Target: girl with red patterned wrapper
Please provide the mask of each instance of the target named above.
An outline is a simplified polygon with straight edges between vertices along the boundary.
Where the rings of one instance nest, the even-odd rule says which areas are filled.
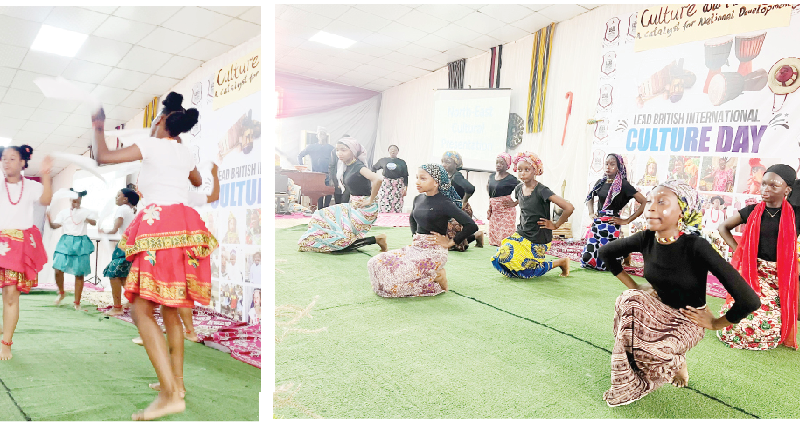
[[[52,191],[50,174],[51,162],[49,156],[45,157],[40,169],[42,184],[23,178],[22,171],[28,166],[33,150],[29,145],[0,148],[4,178],[3,182],[0,186],[0,256],[0,287],[2,287],[3,311],[3,334],[0,343],[0,360],[8,360],[12,358],[11,348],[13,335],[19,318],[19,292],[29,293],[32,287],[38,286],[37,275],[47,261],[47,255],[43,246],[41,233],[34,223],[34,205],[36,201],[45,206],[50,204],[52,197]]]
[[[179,135],[190,130],[198,122],[199,114],[196,109],[183,109],[181,95],[171,91],[162,103],[164,107],[152,124],[151,137],[135,141],[134,145],[110,152],[104,137],[105,114],[101,108],[92,118],[97,148],[96,159],[99,164],[112,164],[142,160],[138,186],[145,204],[128,228],[119,244],[132,264],[125,286],[125,296],[133,305],[133,317],[149,357],[158,377],[160,388],[159,396],[143,411],[132,415],[133,420],[149,420],[185,411],[183,376],[183,348],[184,334],[178,308],[193,308],[195,301],[205,305],[209,304],[211,289],[209,256],[219,245],[197,212],[186,204],[190,200],[187,179],[195,186],[200,186],[202,181],[189,148],[179,142]],[[154,307],[161,304],[161,312],[167,332],[167,345],[153,315]]]

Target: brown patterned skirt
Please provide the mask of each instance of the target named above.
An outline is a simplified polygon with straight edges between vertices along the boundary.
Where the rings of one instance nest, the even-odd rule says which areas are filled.
[[[611,388],[603,394],[603,398],[611,407],[628,404],[640,399],[652,391],[671,381],[684,364],[686,352],[696,345],[704,336],[705,330],[682,315],[680,311],[664,304],[657,298],[639,290],[625,290],[616,301],[614,322],[615,344],[612,352],[611,367]]]
[[[453,239],[463,228],[455,219],[450,219],[448,223],[447,236],[449,239]],[[469,240],[465,239],[461,242],[453,246],[448,250],[453,251],[457,251],[461,252],[466,251],[469,245]],[[463,210],[473,219],[473,212],[471,207],[468,203]]]

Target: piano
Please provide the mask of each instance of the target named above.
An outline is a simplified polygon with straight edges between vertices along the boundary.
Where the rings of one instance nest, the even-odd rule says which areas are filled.
[[[328,173],[312,172],[302,172],[295,170],[282,169],[279,173],[286,176],[294,181],[294,183],[300,186],[302,196],[308,196],[310,200],[311,209],[316,210],[319,198],[325,196],[334,194],[335,187],[325,185],[325,180]]]

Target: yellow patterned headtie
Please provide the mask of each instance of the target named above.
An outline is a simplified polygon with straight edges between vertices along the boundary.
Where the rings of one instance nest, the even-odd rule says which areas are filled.
[[[685,226],[684,230],[688,233],[699,233],[702,229],[702,215],[700,211],[701,205],[701,200],[696,190],[683,181],[672,179],[658,185],[669,189],[674,192],[678,198],[680,207],[683,215],[681,220]]]

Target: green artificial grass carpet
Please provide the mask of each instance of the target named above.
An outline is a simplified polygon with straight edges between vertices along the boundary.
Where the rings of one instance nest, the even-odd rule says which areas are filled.
[[[276,387],[292,383],[296,389],[292,406],[281,403],[274,406],[275,417],[309,417],[304,411],[330,418],[800,418],[800,361],[796,351],[783,347],[764,352],[729,349],[712,332],[688,353],[689,387],[681,389],[666,385],[633,404],[610,409],[601,397],[610,386],[610,352],[613,347],[614,302],[625,286],[610,274],[580,269],[579,263],[571,263],[571,277],[561,278],[557,269],[538,279],[513,281],[496,272],[490,262],[496,247],[475,248],[473,243],[465,253],[450,252],[446,267],[451,291],[432,297],[384,299],[373,293],[366,268],[367,259],[379,252],[377,244],[344,254],[298,253],[296,243],[306,226],[276,230],[276,306],[295,305],[303,308],[319,297],[309,317],[302,318],[293,327],[308,330],[327,329],[317,333],[289,332],[275,348]],[[373,228],[371,234],[387,233],[390,250],[403,247],[412,241],[409,228]],[[718,312],[724,301],[710,296],[707,301],[712,312]]]
[[[144,348],[130,341],[139,335],[134,325],[104,315],[94,310],[77,312],[72,307],[69,294],[61,307],[53,307],[54,293],[34,292],[28,295],[21,295],[20,319],[13,340],[13,360],[0,362],[0,421],[45,420],[130,420],[131,414],[145,408],[158,394],[147,385],[158,381]],[[187,391],[185,412],[160,419],[167,421],[194,420],[259,420],[258,403],[261,379],[259,369],[233,359],[230,355],[186,340],[184,374]],[[84,303],[84,309],[92,307]]]

